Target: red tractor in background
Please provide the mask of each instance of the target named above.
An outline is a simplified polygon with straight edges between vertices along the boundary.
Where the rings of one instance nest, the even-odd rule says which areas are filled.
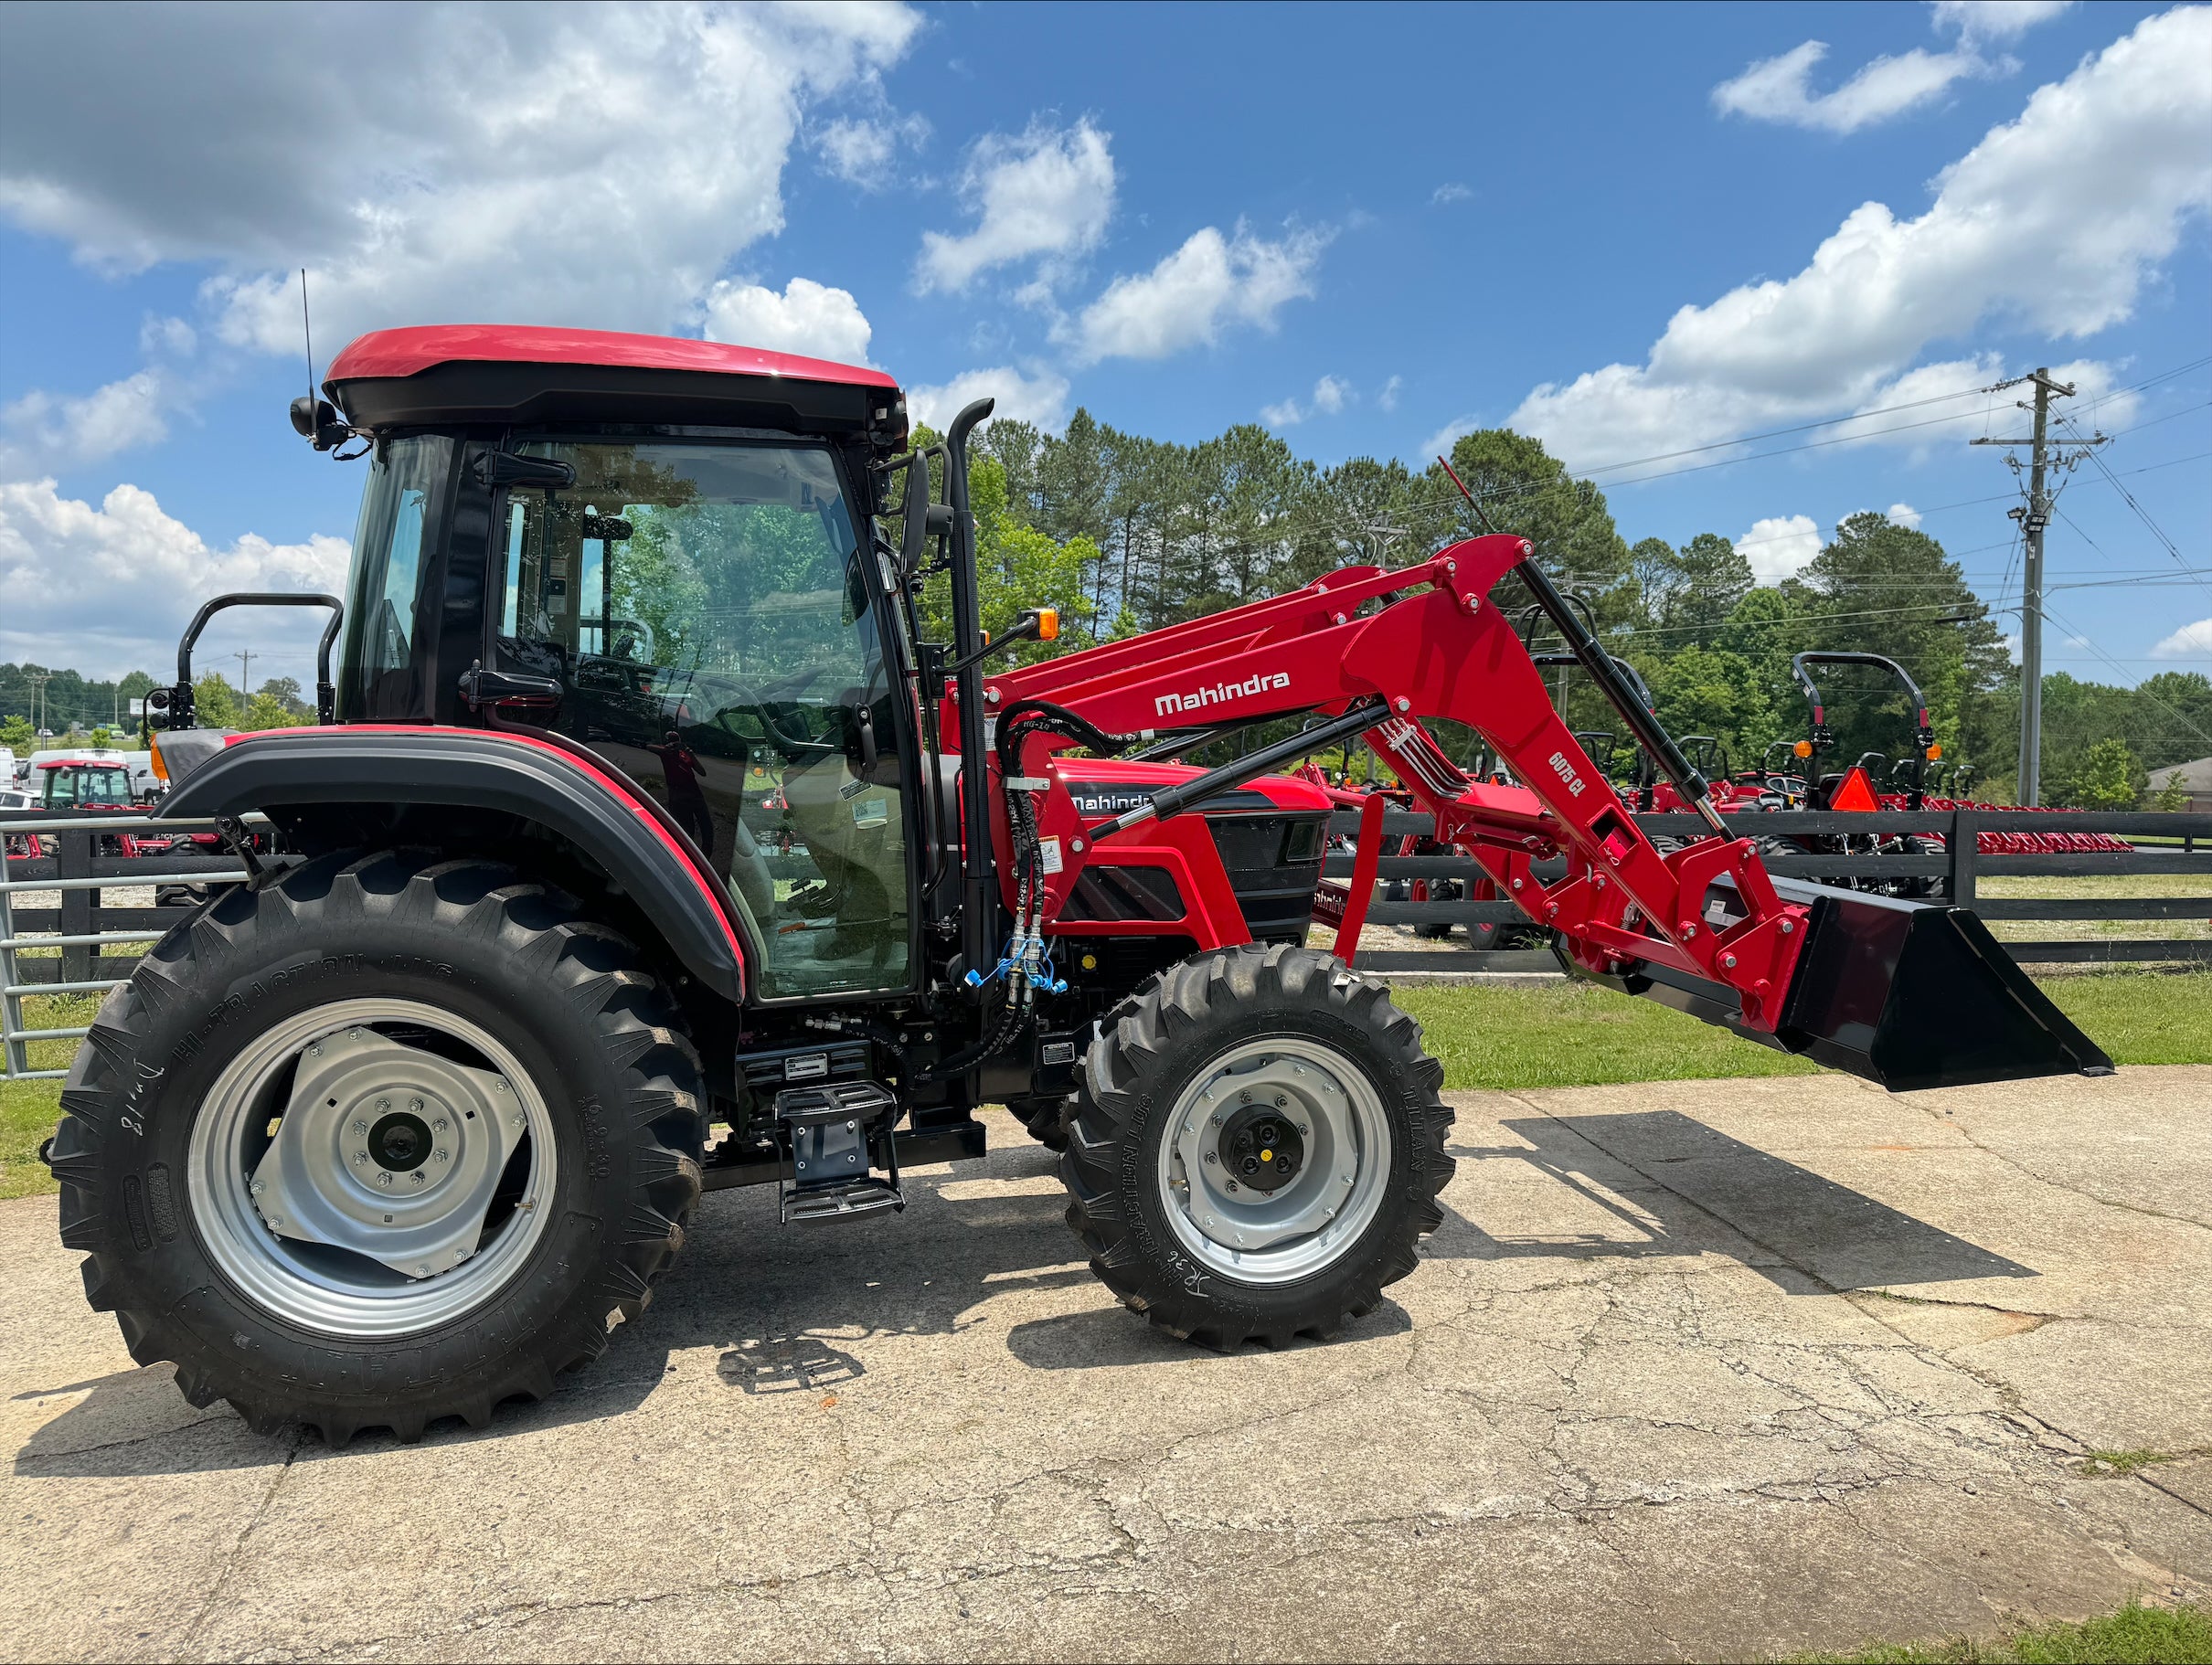
[[[984,640],[966,455],[984,399],[919,451],[888,375],[719,344],[552,329],[464,326],[378,332],[348,345],[292,419],[314,446],[368,464],[352,571],[325,640],[317,726],[244,736],[194,728],[188,631],[175,687],[156,694],[169,817],[213,818],[253,880],[194,909],[106,1002],[71,1072],[49,1158],[90,1299],[197,1405],[229,1397],[260,1428],[302,1420],[335,1444],[372,1425],[411,1440],[440,1417],[478,1424],[604,1350],[611,1320],[637,1319],[685,1240],[703,1188],[768,1186],[789,1224],[881,1232],[908,1201],[907,1170],[984,1154],[983,1106],[1005,1103],[1059,1156],[1069,1224],[1098,1277],[1148,1322],[1219,1349],[1334,1333],[1412,1270],[1451,1170],[1441,1069],[1383,985],[1304,944],[1333,801],[1276,769],[1365,736],[1452,849],[1471,854],[1579,973],[1897,1088],[2111,1067],[1966,912],[1771,880],[1748,839],[1656,851],[1565,728],[1491,588],[1516,573],[1679,795],[1725,834],[1704,784],[1514,536],[1472,537],[1396,571],[1351,567],[1277,599],[1012,671],[994,656],[1058,629],[1048,606]],[[1137,755],[1287,718],[1300,730],[1210,770]],[[1425,717],[1471,726],[1517,784],[1470,779],[1429,737]],[[952,640],[930,640],[918,599],[935,574],[950,581]],[[260,852],[239,831],[247,811],[267,815],[286,853]],[[774,827],[752,765],[764,748],[779,761]],[[1352,889],[1364,911],[1380,840],[1367,839]]]

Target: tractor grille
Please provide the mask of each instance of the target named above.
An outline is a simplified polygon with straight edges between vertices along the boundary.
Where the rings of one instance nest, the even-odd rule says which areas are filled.
[[[1314,892],[1322,872],[1326,811],[1288,815],[1279,811],[1262,815],[1207,815],[1207,822],[1253,940],[1303,942]]]

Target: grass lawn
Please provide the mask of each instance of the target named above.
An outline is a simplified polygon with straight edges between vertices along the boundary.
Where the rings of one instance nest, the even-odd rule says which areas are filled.
[[[1978,896],[1989,898],[2061,898],[2085,900],[2115,900],[2122,898],[2204,897],[2212,888],[2212,874],[2158,875],[1992,875],[1978,882]],[[2042,941],[2106,938],[2173,939],[2212,938],[2212,901],[2207,901],[2198,917],[2164,919],[2044,920],[1990,920],[1989,930],[2001,940]]]
[[[2078,1624],[2063,1623],[2014,1631],[1992,1641],[1958,1638],[1943,1641],[1805,1657],[1823,1665],[2185,1665],[2188,1662],[2212,1661],[2212,1615],[2196,1605],[2160,1609],[2132,1603],[2114,1613]]]
[[[1562,983],[1536,986],[1402,987],[1394,998],[1422,1023],[1428,1047],[1445,1063],[1447,1087],[1516,1089],[1667,1079],[1717,1078],[1814,1073],[1817,1066],[1749,1042],[1651,1002],[1586,984]],[[2122,1065],[2212,1063],[2212,971],[2175,974],[2120,971],[2054,978],[2043,985],[2060,1007]],[[51,1192],[52,1181],[35,1153],[58,1117],[58,1080],[0,1084],[0,1199]],[[36,1027],[87,1024],[96,1008],[95,996],[26,1000],[26,1017]],[[33,1066],[64,1067],[75,1050],[73,1041],[33,1044]]]
[[[1588,984],[1561,983],[1538,986],[1402,987],[1393,999],[1422,1023],[1428,1047],[1446,1064],[1446,1087],[1515,1089],[1666,1079],[1712,1078],[1814,1073],[1817,1066],[1743,1040],[1664,1007]],[[2212,1063],[2212,974],[2122,971],[2054,978],[2042,984],[2058,1005],[2121,1064]]]

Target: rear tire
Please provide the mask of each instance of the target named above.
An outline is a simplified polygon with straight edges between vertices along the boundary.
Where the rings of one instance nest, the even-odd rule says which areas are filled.
[[[1092,1269],[1127,1306],[1169,1333],[1226,1351],[1253,1338],[1277,1348],[1302,1335],[1327,1337],[1379,1303],[1382,1289],[1415,1269],[1419,1239],[1441,1223],[1438,1194],[1454,1169],[1443,1145],[1453,1114],[1439,1098],[1443,1067],[1423,1051],[1419,1023],[1392,1005],[1385,988],[1316,950],[1277,944],[1228,949],[1189,960],[1149,980],[1111,1014],[1087,1056],[1060,1172],[1071,1196],[1067,1219],[1090,1252]]]
[[[1076,1100],[1070,1096],[1034,1097],[1008,1100],[1006,1107],[1022,1124],[1030,1136],[1051,1151],[1059,1152],[1067,1150],[1067,1136],[1064,1125],[1065,1118],[1072,1112]]]
[[[624,939],[580,917],[574,902],[498,864],[414,851],[315,859],[264,886],[232,890],[171,932],[105,1003],[69,1075],[52,1153],[64,1246],[90,1252],[81,1269],[91,1305],[112,1312],[138,1363],[175,1363],[177,1386],[196,1406],[228,1398],[258,1431],[305,1422],[334,1447],[375,1426],[410,1441],[443,1416],[482,1426],[503,1400],[544,1397],[558,1374],[603,1352],[611,1318],[637,1316],[676,1253],[699,1192],[703,1101],[698,1059],[662,989]],[[389,1233],[411,1221],[449,1236],[428,1276]],[[366,1097],[357,1121],[340,1098],[384,1092],[396,1112],[354,1136],[386,1103]],[[272,1179],[280,1138],[296,1166]],[[362,1197],[395,1205],[379,1227]],[[310,1235],[301,1223],[316,1210],[331,1225]],[[325,1115],[313,1069],[332,1081]]]

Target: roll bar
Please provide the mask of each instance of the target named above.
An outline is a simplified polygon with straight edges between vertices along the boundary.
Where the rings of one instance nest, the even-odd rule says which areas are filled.
[[[1811,742],[1814,758],[1834,747],[1834,733],[1826,722],[1823,698],[1807,667],[1819,664],[1869,666],[1888,673],[1906,690],[1915,714],[1914,749],[1910,758],[1911,773],[1908,787],[1908,810],[1919,810],[1926,787],[1928,754],[1935,741],[1923,695],[1915,681],[1899,663],[1885,656],[1863,652],[1800,652],[1792,658],[1792,675],[1808,698],[1812,716]],[[1880,758],[1880,754],[1866,753],[1857,766],[1866,767],[1867,758]],[[1808,766],[1807,774],[1809,784],[1815,771]]]
[[[162,726],[166,731],[192,727],[195,715],[191,654],[203,631],[217,612],[237,606],[319,606],[330,610],[331,617],[320,642],[317,659],[317,722],[324,726],[335,722],[335,689],[331,676],[331,652],[344,620],[344,603],[333,595],[306,592],[239,592],[212,598],[199,609],[180,641],[177,657],[177,682],[168,690],[154,689],[147,695],[149,712],[165,712]]]

